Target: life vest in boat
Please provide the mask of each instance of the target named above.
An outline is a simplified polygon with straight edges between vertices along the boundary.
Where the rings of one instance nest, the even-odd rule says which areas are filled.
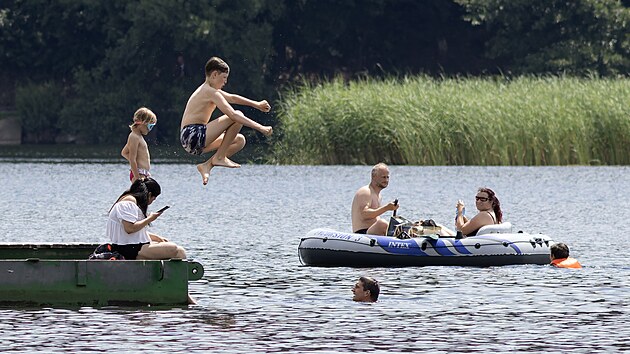
[[[551,265],[560,268],[572,268],[577,269],[582,268],[581,264],[575,259],[570,257],[568,258],[555,259],[551,261]]]

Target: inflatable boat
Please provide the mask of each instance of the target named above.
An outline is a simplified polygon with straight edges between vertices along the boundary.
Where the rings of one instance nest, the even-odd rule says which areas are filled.
[[[542,265],[550,263],[550,247],[554,242],[550,237],[542,234],[531,234],[520,232],[513,233],[511,223],[483,226],[475,236],[462,238],[427,235],[405,239],[392,237],[350,233],[321,228],[310,231],[301,241],[298,248],[300,260],[304,265],[313,266],[385,267],[392,266],[496,266],[522,264],[537,264]]]

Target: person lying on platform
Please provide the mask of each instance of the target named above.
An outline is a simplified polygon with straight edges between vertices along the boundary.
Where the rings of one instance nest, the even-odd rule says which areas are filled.
[[[388,186],[390,175],[387,164],[379,163],[372,168],[371,175],[371,183],[358,189],[354,196],[351,209],[352,227],[354,233],[377,235],[386,235],[389,222],[379,217],[381,215],[387,211],[393,211],[398,209],[399,205],[393,201],[381,207],[381,197],[380,192]]]
[[[362,275],[352,288],[353,295],[353,301],[360,302],[377,302],[380,292],[380,287],[377,281],[372,278],[363,276]]]
[[[550,248],[550,253],[551,265],[555,267],[562,268],[572,268],[577,269],[582,268],[581,264],[577,260],[573,258],[569,257],[569,249],[567,245],[563,243],[555,243]]]

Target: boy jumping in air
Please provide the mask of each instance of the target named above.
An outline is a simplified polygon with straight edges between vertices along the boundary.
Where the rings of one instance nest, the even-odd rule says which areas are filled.
[[[205,162],[197,165],[198,170],[202,177],[202,182],[206,186],[212,167],[217,166],[222,166],[230,168],[237,168],[241,166],[228,158],[240,150],[245,146],[245,138],[239,132],[243,125],[247,126],[256,130],[267,136],[272,135],[272,127],[262,125],[245,116],[241,111],[234,110],[231,104],[251,106],[263,112],[269,112],[271,107],[266,100],[256,101],[237,95],[228,93],[222,90],[227,81],[229,73],[229,67],[221,58],[213,57],[206,63],[205,70],[206,81],[194,91],[188,100],[181,123],[180,141],[185,150],[191,154],[198,155],[216,150],[216,153]],[[211,116],[216,107],[225,114],[211,121]]]
[[[144,135],[146,135],[150,132],[157,122],[157,117],[152,111],[145,107],[141,107],[135,113],[133,119],[133,124],[129,126],[131,130],[126,144],[121,151],[122,156],[129,161],[130,167],[130,179],[132,183],[137,179],[141,178],[143,179],[151,176],[149,172],[150,168],[150,156],[147,143],[144,139]]]

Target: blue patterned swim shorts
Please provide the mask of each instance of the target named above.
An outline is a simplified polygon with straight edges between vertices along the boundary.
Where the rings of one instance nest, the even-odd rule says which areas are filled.
[[[201,155],[205,146],[206,134],[206,125],[200,124],[193,124],[185,126],[181,131],[180,136],[180,141],[184,149],[189,153],[196,155]]]

